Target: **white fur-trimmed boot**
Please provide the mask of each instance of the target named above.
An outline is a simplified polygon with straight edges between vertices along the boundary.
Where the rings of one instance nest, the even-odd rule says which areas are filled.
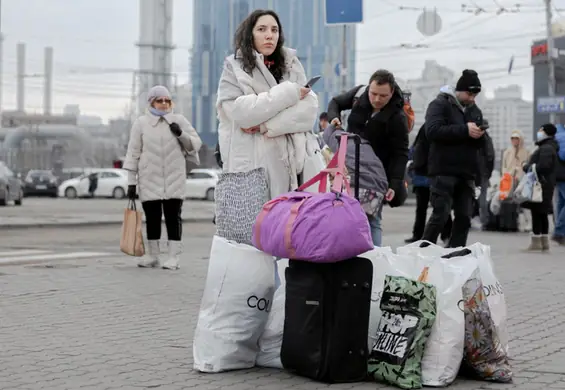
[[[168,241],[168,258],[162,266],[163,269],[175,270],[180,268],[179,267],[180,256],[182,253],[182,241]]]
[[[151,268],[159,266],[159,259],[160,251],[159,240],[148,240],[148,253],[142,258],[138,264],[139,267],[147,268]]]

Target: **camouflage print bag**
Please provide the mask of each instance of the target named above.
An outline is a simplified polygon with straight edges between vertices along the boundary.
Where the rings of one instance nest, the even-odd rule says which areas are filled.
[[[471,278],[464,284],[462,289],[464,306],[465,328],[464,357],[461,371],[476,378],[488,381],[503,383],[512,383],[512,371],[508,357],[502,345],[492,318],[487,298],[484,292],[479,270],[477,269]]]
[[[421,371],[421,363],[426,343],[429,336],[436,317],[436,291],[435,287],[424,282],[427,278],[427,266],[418,281],[396,276],[386,276],[380,306],[382,313],[376,336],[371,335],[374,340],[368,363],[368,372],[370,377],[376,380],[392,384],[404,389],[422,388]]]

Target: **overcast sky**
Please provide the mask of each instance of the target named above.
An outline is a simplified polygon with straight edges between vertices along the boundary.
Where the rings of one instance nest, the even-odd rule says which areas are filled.
[[[375,68],[387,68],[403,79],[419,77],[426,59],[434,59],[458,72],[465,67],[476,68],[488,92],[499,86],[514,84],[523,85],[525,98],[532,99],[532,71],[529,65],[529,49],[532,39],[541,37],[544,32],[543,0],[477,0],[473,1],[437,0],[370,0],[365,4],[365,22],[358,27],[356,80],[363,83]],[[132,73],[94,75],[82,73],[69,74],[71,70],[79,71],[85,67],[135,69],[138,65],[138,54],[135,45],[139,35],[138,0],[12,0],[2,2],[2,30],[4,34],[4,107],[9,110],[15,107],[16,44],[24,41],[27,45],[27,74],[41,74],[43,66],[43,47],[53,45],[55,62],[54,111],[59,113],[67,103],[80,104],[83,113],[108,117],[122,115],[131,94]],[[192,40],[192,0],[174,0],[173,41],[179,48],[175,51],[173,71],[178,72],[179,80],[186,80],[189,63],[189,50]],[[435,36],[426,38],[415,27],[421,10],[398,10],[399,6],[420,8],[424,2],[435,8],[442,19],[442,31]],[[26,105],[30,111],[41,111],[42,97],[42,79],[35,77],[26,80]],[[461,2],[473,8],[473,3],[487,11],[478,15],[461,12]],[[521,12],[505,12],[495,15],[499,4],[513,10],[516,3],[522,4]],[[515,58],[513,74],[509,76],[503,71],[513,54]],[[401,49],[400,44],[426,44],[428,49]],[[565,8],[565,0],[555,0],[556,8]]]

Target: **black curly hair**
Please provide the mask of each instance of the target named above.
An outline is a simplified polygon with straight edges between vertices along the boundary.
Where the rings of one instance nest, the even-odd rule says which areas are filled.
[[[272,16],[277,22],[279,29],[279,38],[275,50],[267,59],[274,62],[274,65],[269,68],[275,79],[279,82],[286,70],[285,58],[283,49],[284,41],[285,41],[282,26],[278,15],[273,10],[264,10],[260,9],[252,12],[238,27],[235,34],[234,45],[236,56],[239,50],[241,53],[240,58],[243,64],[243,70],[249,74],[251,74],[256,65],[255,49],[253,35],[253,30],[259,18],[266,15]]]

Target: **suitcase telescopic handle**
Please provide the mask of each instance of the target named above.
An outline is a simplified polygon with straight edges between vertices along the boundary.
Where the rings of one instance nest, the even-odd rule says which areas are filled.
[[[360,151],[361,137],[357,134],[347,133],[343,133],[346,134],[348,139],[353,139],[355,146],[355,160],[354,165],[355,163],[354,186],[354,195],[357,200],[359,200],[360,182],[359,176],[360,164]],[[341,139],[341,133],[335,136],[339,143]]]

